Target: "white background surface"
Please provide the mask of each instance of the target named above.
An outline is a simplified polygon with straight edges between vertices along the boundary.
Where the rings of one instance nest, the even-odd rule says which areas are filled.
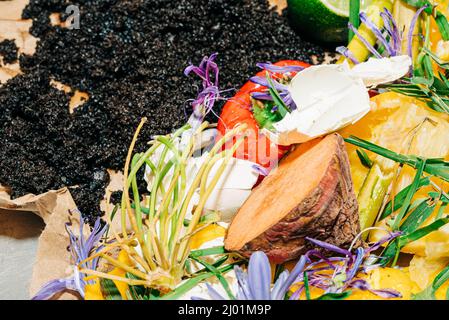
[[[9,299],[29,299],[28,289],[28,285],[31,278],[32,269],[37,249],[37,240],[45,225],[40,218],[31,213],[24,213],[20,212],[14,213],[5,213],[0,210],[0,300]]]

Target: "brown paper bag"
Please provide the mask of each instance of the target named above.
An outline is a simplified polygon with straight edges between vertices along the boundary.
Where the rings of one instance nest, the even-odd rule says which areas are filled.
[[[68,189],[64,188],[56,191],[50,191],[41,195],[29,195],[13,200],[11,200],[5,188],[0,187],[0,210],[5,214],[14,214],[14,212],[27,212],[38,215],[45,221],[46,226],[39,239],[36,260],[30,285],[30,296],[34,295],[42,285],[49,281],[54,279],[67,277],[71,274],[70,263],[70,254],[67,248],[69,244],[69,238],[65,229],[65,224],[70,220],[72,222],[73,228],[78,229],[79,225],[79,217],[75,216],[69,216],[69,211],[74,210],[76,206]],[[75,296],[69,294],[65,294],[60,298],[75,298]]]

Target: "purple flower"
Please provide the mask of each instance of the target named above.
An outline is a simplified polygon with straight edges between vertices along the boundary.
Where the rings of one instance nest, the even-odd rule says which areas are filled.
[[[85,260],[95,251],[99,250],[102,247],[98,247],[99,242],[108,228],[107,224],[103,226],[100,218],[97,219],[91,232],[88,238],[86,240],[83,234],[84,226],[85,225],[80,212],[76,210],[80,216],[80,223],[79,236],[75,236],[71,229],[69,223],[66,224],[66,230],[69,236],[70,242],[69,249],[71,253],[73,261],[73,275],[66,278],[53,280],[44,285],[36,295],[31,300],[46,300],[51,298],[56,294],[68,290],[78,292],[84,299],[84,292],[85,286],[89,283],[84,280],[85,274],[80,273],[78,266],[81,262]],[[98,258],[96,258],[84,263],[79,267],[86,269],[90,269],[95,270],[98,263]]]
[[[269,170],[264,167],[260,165],[255,163],[255,164],[252,165],[252,168],[258,173],[263,176],[268,176],[269,172]]]
[[[193,112],[188,122],[193,129],[197,128],[202,122],[205,116],[212,110],[215,103],[220,97],[220,92],[218,87],[219,77],[219,69],[215,61],[217,54],[216,52],[209,57],[205,56],[199,66],[190,65],[183,71],[186,76],[193,72],[202,79],[202,90],[197,97],[192,103]]]
[[[408,54],[413,60],[413,49],[412,51],[413,44],[413,40],[415,27],[421,13],[428,8],[428,7],[427,3],[426,5],[417,10],[417,11],[412,19],[408,35],[408,44],[407,48],[408,52]]]
[[[304,67],[298,66],[277,66],[270,63],[259,63],[255,64],[260,68],[268,71],[272,73],[279,73],[283,74],[294,73],[304,70]]]
[[[266,78],[258,76],[253,76],[255,77],[250,78],[250,81],[265,87],[274,89],[274,90],[278,91],[280,96],[286,105],[290,107],[290,111],[296,109],[296,105],[293,100],[290,93],[288,86],[280,83],[274,79],[272,79],[273,88]],[[262,92],[254,92],[251,94],[252,98],[259,100],[265,100],[272,101],[273,99],[268,89]]]
[[[337,53],[339,53],[348,59],[352,61],[351,62],[355,64],[359,64],[360,63],[350,50],[346,47],[344,46],[340,46],[336,48]]]
[[[365,46],[376,58],[391,57],[402,55],[402,35],[391,13],[388,9],[384,8],[380,15],[383,21],[383,28],[381,29],[373,22],[368,17],[364,12],[359,13],[361,22],[367,26],[375,36],[378,43],[385,48],[384,56],[365,38],[357,30],[350,22],[348,26]],[[347,47],[339,47],[335,50],[356,64],[360,63],[359,62]]]
[[[376,295],[386,299],[395,298],[399,298],[403,296],[400,293],[395,290],[391,289],[382,289],[378,290],[372,289],[368,282],[366,280],[362,279],[357,279],[352,281],[348,284],[348,288],[355,288],[364,291],[368,291]]]
[[[393,16],[389,10],[385,9],[384,11],[380,13],[380,15],[382,19],[384,24],[384,28],[390,38],[390,46],[391,46],[395,56],[401,54],[402,46],[402,36],[401,32],[400,32],[396,22],[393,17]]]
[[[286,270],[281,273],[272,287],[271,282],[271,268],[267,255],[261,251],[257,251],[252,254],[250,258],[247,272],[244,272],[238,265],[234,268],[238,284],[238,291],[236,297],[237,300],[284,300],[286,294],[288,290],[294,282],[297,277],[301,274],[304,269],[307,258],[303,255],[290,274],[287,270]],[[214,288],[207,284],[206,283],[210,297],[214,300],[227,300],[217,292]]]
[[[373,256],[371,252],[378,249],[383,244],[392,240],[401,235],[401,232],[394,232],[378,242],[365,249],[360,247],[356,249],[354,253],[350,251],[316,239],[305,238],[315,245],[328,251],[336,253],[344,257],[326,257],[315,248],[304,254],[308,261],[308,265],[305,269],[308,279],[309,286],[318,288],[323,290],[327,293],[342,293],[352,288],[368,291],[385,298],[396,298],[402,296],[398,291],[387,289],[373,290],[365,280],[357,278],[357,274],[361,272],[365,272],[381,266],[381,264],[373,264],[371,260],[378,260],[378,257]],[[305,288],[302,283],[293,294],[290,299],[299,299]],[[304,282],[304,273],[300,273],[296,282]]]

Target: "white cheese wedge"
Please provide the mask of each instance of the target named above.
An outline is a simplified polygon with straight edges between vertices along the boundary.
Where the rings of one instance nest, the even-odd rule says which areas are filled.
[[[263,129],[264,133],[269,135],[270,139],[277,144],[286,145],[301,143],[337,130],[345,126],[356,122],[370,111],[370,102],[368,92],[361,78],[351,75],[348,64],[326,65],[312,66],[297,74],[292,80],[289,88],[292,98],[298,108],[288,114],[280,121],[274,124],[274,132]]]

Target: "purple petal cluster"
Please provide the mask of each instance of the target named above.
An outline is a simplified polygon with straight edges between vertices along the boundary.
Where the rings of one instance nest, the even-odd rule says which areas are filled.
[[[260,69],[266,70],[272,73],[288,74],[289,73],[296,73],[301,71],[304,70],[304,67],[300,66],[286,65],[288,66],[277,66],[271,63],[266,62],[268,63],[256,63],[257,67],[262,68]]]
[[[366,248],[359,247],[353,252],[319,240],[307,237],[306,239],[314,245],[340,256],[326,257],[319,249],[312,249],[302,256],[290,274],[286,269],[279,275],[273,286],[271,282],[271,268],[267,255],[261,251],[254,252],[250,258],[247,273],[237,266],[234,269],[238,284],[237,300],[284,300],[287,293],[294,283],[301,283],[291,295],[290,300],[297,300],[305,290],[304,279],[304,274],[307,275],[309,287],[321,288],[325,293],[342,293],[351,289],[356,289],[370,292],[384,298],[398,298],[402,295],[394,289],[373,289],[366,280],[356,277],[361,272],[367,272],[382,265],[381,263],[373,264],[372,261],[382,260],[381,257],[373,255],[373,251],[377,250],[384,244],[399,236],[403,233],[399,231],[391,233],[386,237]],[[214,300],[227,300],[211,286],[206,284],[210,297]]]
[[[386,243],[399,236],[401,232],[391,233],[380,241],[373,244],[366,249],[361,247],[357,248],[354,253],[348,250],[311,238],[305,238],[315,245],[329,251],[342,256],[332,257],[325,257],[320,251],[315,249],[311,250],[306,254],[308,265],[304,271],[307,275],[309,287],[315,287],[321,289],[326,293],[342,293],[351,289],[357,289],[371,292],[383,298],[396,298],[401,297],[401,294],[395,290],[387,289],[378,290],[372,289],[367,281],[356,277],[361,272],[365,273],[373,269],[381,266],[381,264],[373,264],[370,262],[383,259],[372,254],[376,250]],[[301,284],[292,295],[290,299],[294,300],[299,299],[305,290],[304,273],[299,275],[297,281]]]
[[[417,10],[417,11],[412,19],[410,26],[410,28],[408,34],[408,42],[407,46],[408,54],[413,60],[413,49],[412,51],[413,43],[414,31],[418,20],[423,11],[427,9],[428,7],[427,3],[426,5]]]
[[[84,236],[83,230],[85,225],[80,213],[77,209],[76,211],[80,216],[80,221],[79,236],[76,236],[70,228],[70,224],[66,223],[66,230],[69,236],[70,242],[69,249],[71,253],[73,265],[73,274],[69,277],[61,279],[57,279],[49,282],[42,287],[32,300],[46,300],[51,298],[56,294],[68,290],[78,292],[83,298],[85,286],[89,283],[84,280],[85,274],[80,273],[78,266],[81,262],[87,259],[93,252],[102,249],[98,244],[109,226],[103,225],[100,218],[97,219],[91,232],[87,239]],[[98,258],[95,258],[81,264],[80,268],[95,270],[98,264]]]
[[[197,128],[202,122],[205,116],[212,110],[215,103],[220,97],[220,91],[218,86],[219,80],[219,69],[215,61],[218,54],[216,53],[204,57],[199,66],[191,65],[184,70],[184,74],[187,76],[192,72],[202,79],[202,90],[197,97],[192,103],[193,112],[188,121],[192,128]]]
[[[279,92],[280,96],[286,105],[290,107],[290,111],[296,109],[296,105],[293,100],[290,93],[288,86],[280,83],[275,79],[271,78],[273,86],[272,86],[265,77],[255,76],[249,79],[252,82],[258,84],[264,87],[271,88]],[[258,63],[257,66],[271,73],[280,73],[285,74],[302,71],[304,68],[300,66],[276,66],[272,64],[268,63]],[[259,100],[263,100],[272,101],[273,99],[268,89],[262,92],[254,92],[251,94],[252,98]]]
[[[238,289],[236,297],[237,300],[284,300],[287,292],[294,282],[304,269],[306,262],[306,256],[302,257],[291,272],[284,270],[279,276],[272,287],[271,274],[271,267],[268,258],[265,253],[261,251],[257,251],[252,254],[250,258],[247,272],[244,272],[238,265],[234,269],[238,284]],[[210,297],[214,300],[226,300],[226,298],[224,297],[208,284],[206,284]]]
[[[391,57],[397,56],[402,54],[402,34],[397,25],[391,13],[388,9],[385,8],[380,14],[383,21],[383,28],[381,29],[373,22],[368,17],[364,12],[360,12],[360,21],[370,29],[376,38],[378,43],[386,49],[382,55],[366,38],[363,37],[353,25],[349,22],[348,26],[365,46],[376,58]],[[360,63],[354,56],[352,52],[346,47],[338,47],[336,52],[338,52],[356,64]],[[415,27],[411,26],[411,30],[413,31]],[[418,11],[426,9],[424,8],[419,9]],[[409,39],[409,44],[410,46],[411,39]],[[413,33],[409,31],[409,35]]]

